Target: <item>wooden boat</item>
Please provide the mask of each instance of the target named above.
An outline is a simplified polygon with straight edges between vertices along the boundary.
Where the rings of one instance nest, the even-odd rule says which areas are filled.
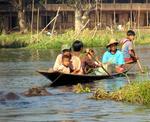
[[[63,72],[53,71],[49,72],[44,70],[40,70],[36,71],[38,72],[50,80],[52,81],[50,82],[52,82],[50,86],[53,87],[67,85],[74,85],[80,83],[87,83],[92,82],[98,80],[105,79],[109,79],[115,76],[119,76],[123,74],[121,73],[115,73],[110,76],[108,75],[90,75],[84,74],[86,75],[69,74],[61,73]]]

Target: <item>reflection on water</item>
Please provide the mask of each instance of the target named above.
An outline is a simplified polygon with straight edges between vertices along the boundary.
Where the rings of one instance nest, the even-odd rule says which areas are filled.
[[[29,98],[21,96],[19,100],[1,101],[0,104],[0,122],[41,122],[45,121],[51,122],[49,121],[55,122],[53,121],[60,122],[74,122],[78,121],[87,122],[99,121],[104,122],[120,122],[120,121],[124,122],[128,121],[137,122],[148,122],[150,119],[150,109],[147,107],[138,105],[134,105],[120,102],[108,101],[104,100],[98,101],[87,99],[92,93],[86,94],[74,94],[71,87],[62,86],[64,87],[52,88],[47,88],[48,91],[53,94],[52,96],[40,97],[29,97]],[[50,82],[39,74],[35,72],[38,69],[46,69],[53,65],[55,58],[59,51],[53,50],[41,50],[35,51],[35,50],[11,49],[1,49],[0,52],[0,91],[7,92],[14,92],[19,95],[19,93],[23,92],[34,85],[44,85]],[[89,84],[93,89],[100,88],[98,87],[104,88],[109,91],[112,91],[121,87],[125,85],[127,81],[125,77],[120,77],[112,79],[99,81]],[[150,62],[150,56],[148,55],[149,47],[142,48],[138,47],[138,53],[142,60],[143,65],[150,68],[149,60]],[[130,78],[133,79],[137,79],[142,80],[149,79],[149,75],[145,74],[146,75],[131,75]]]

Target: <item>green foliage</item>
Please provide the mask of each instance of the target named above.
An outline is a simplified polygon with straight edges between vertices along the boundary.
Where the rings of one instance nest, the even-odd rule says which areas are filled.
[[[97,100],[102,99],[109,99],[117,101],[124,101],[132,103],[144,104],[145,105],[150,105],[150,81],[145,81],[139,82],[136,81],[132,82],[132,84],[129,84],[119,90],[109,93],[108,94],[105,90],[101,89],[96,90],[92,97],[90,97]]]
[[[82,85],[78,83],[78,84],[73,86],[73,92],[78,93],[76,94],[83,93],[90,93],[91,91],[89,87],[87,86],[82,86]]]
[[[12,47],[16,48],[25,47],[36,49],[40,49],[61,48],[62,44],[67,44],[71,45],[74,40],[78,39],[84,42],[85,47],[104,47],[109,42],[110,38],[114,38],[118,40],[119,40],[126,37],[126,33],[124,32],[118,32],[116,31],[112,33],[110,31],[104,30],[97,31],[96,33],[92,30],[85,29],[85,30],[79,33],[80,34],[74,34],[76,33],[72,30],[68,30],[63,33],[64,34],[60,34],[52,36],[52,37],[45,34],[39,35],[38,40],[37,39],[37,35],[33,35],[33,37],[31,40],[31,35],[30,33],[24,34],[14,33],[6,35],[0,35],[0,47]],[[139,35],[141,36],[137,36],[136,40],[136,44],[150,44],[150,36],[148,32],[144,32]]]

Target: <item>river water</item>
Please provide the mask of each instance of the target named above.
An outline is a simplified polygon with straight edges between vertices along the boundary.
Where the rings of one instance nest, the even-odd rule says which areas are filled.
[[[21,96],[19,100],[13,100],[2,102],[0,102],[0,122],[80,122],[96,122],[94,121],[107,122],[150,122],[150,108],[146,106],[129,104],[130,103],[125,103],[112,101],[102,100],[99,101],[88,99],[92,94],[91,93],[85,94],[76,94],[71,91],[71,87],[67,87],[63,86],[64,87],[52,88],[47,88],[48,91],[53,94],[52,96],[36,97],[29,97],[29,98]],[[19,93],[26,91],[29,88],[36,85],[41,86],[46,84],[51,82],[36,72],[36,70],[41,69],[46,69],[52,66],[59,51],[57,50],[36,50],[14,49],[0,49],[0,92],[13,92],[19,95]],[[112,79],[106,80],[102,80],[91,84],[93,90],[99,87],[102,87],[108,90],[113,90],[121,87],[127,83],[126,77],[120,77]],[[150,68],[150,58],[149,54],[150,48],[149,46],[137,47],[137,52],[142,60],[141,61],[145,69],[146,68]],[[132,79],[136,79],[141,80],[150,79],[148,74],[143,75],[136,75],[129,77]],[[96,50],[99,51],[99,49]]]

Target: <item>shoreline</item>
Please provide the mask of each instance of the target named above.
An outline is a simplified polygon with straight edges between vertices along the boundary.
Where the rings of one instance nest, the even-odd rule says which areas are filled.
[[[109,41],[109,39],[114,38],[118,40],[120,40],[126,37],[126,32],[120,32],[116,31],[112,34],[110,31],[106,30],[97,31],[96,35],[92,30],[90,30],[86,29],[79,34],[74,34],[76,33],[72,30],[69,30],[62,34],[60,34],[52,36],[44,34],[37,36],[37,34],[34,34],[31,40],[31,33],[24,34],[20,34],[16,32],[14,33],[4,35],[0,35],[0,48],[17,48],[42,49],[60,49],[63,44],[67,44],[71,45],[74,40],[77,39],[82,40],[86,48],[87,47],[105,47],[105,46]],[[136,32],[137,33],[136,36],[137,37],[135,43],[137,45],[150,45],[150,38],[149,31],[141,31],[140,33]]]

